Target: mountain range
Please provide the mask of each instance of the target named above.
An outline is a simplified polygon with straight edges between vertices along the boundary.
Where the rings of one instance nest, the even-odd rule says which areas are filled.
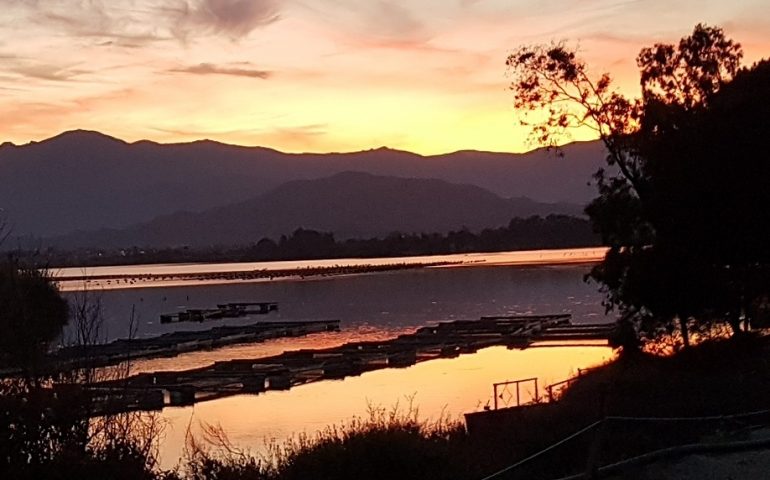
[[[284,228],[311,227],[309,213],[301,218],[290,214],[291,194],[308,189],[303,198],[315,198],[311,205],[302,206],[308,213],[312,205],[320,206],[313,215],[318,226],[334,226],[340,235],[358,235],[375,229],[355,227],[357,220],[340,218],[340,206],[324,206],[319,193],[331,182],[338,191],[343,183],[364,181],[352,174],[329,178],[341,172],[362,172],[377,176],[396,176],[405,179],[434,179],[477,186],[489,192],[476,191],[480,202],[489,202],[490,214],[474,213],[476,219],[492,218],[506,209],[491,201],[515,197],[520,206],[529,201],[532,208],[512,208],[522,214],[553,213],[575,210],[572,206],[547,212],[535,204],[560,202],[584,206],[595,192],[588,184],[594,171],[603,164],[603,149],[597,142],[575,143],[563,148],[563,157],[542,149],[523,154],[462,151],[444,155],[426,156],[384,148],[351,153],[292,154],[261,147],[241,147],[206,140],[188,143],[162,144],[149,141],[127,142],[96,132],[78,130],[66,132],[46,140],[22,145],[7,143],[0,145],[0,208],[12,227],[14,236],[80,238],[71,232],[122,230],[137,232],[187,217],[209,222],[213,216],[232,213],[232,217],[243,219],[245,210],[258,212],[268,225],[259,230],[271,235]],[[401,219],[421,218],[422,232],[452,223],[442,219],[438,203],[425,209],[433,215],[415,213],[419,205],[399,215]],[[382,198],[365,200],[387,206],[398,202],[381,188]],[[288,207],[286,212],[259,210],[268,200]],[[384,217],[381,232],[398,225],[411,229],[416,223],[387,222]],[[443,209],[462,210],[460,203],[443,196]],[[321,183],[285,183],[328,178]],[[466,214],[466,226],[481,225]],[[220,238],[212,232],[206,242]],[[331,222],[332,212],[339,217],[339,222]],[[197,227],[195,235],[210,229]],[[139,239],[153,237],[137,233]],[[157,233],[156,239],[167,238]]]
[[[326,178],[288,182],[267,193],[245,201],[200,212],[180,212],[159,217],[151,221],[123,229],[104,229],[97,231],[80,232],[53,239],[54,244],[67,248],[83,247],[172,246],[187,245],[197,247],[254,243],[265,237],[275,238],[302,228],[334,233],[337,238],[367,238],[387,235],[392,232],[413,233],[445,232],[465,228],[473,231],[507,225],[513,217],[558,214],[581,215],[582,208],[577,204],[536,202],[525,197],[504,199],[480,187],[464,184],[454,184],[434,179],[414,179],[374,175],[357,172],[345,172]]]

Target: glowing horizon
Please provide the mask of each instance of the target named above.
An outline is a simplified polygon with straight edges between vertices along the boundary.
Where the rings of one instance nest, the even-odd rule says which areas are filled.
[[[287,154],[306,154],[310,155],[341,154],[352,154],[384,149],[390,150],[395,152],[412,153],[428,158],[437,157],[464,152],[478,152],[496,154],[525,154],[547,149],[552,147],[535,144],[527,144],[523,150],[517,151],[488,150],[469,148],[456,150],[438,151],[434,153],[425,153],[382,145],[348,150],[301,150],[283,149],[260,144],[250,145],[221,140],[215,138],[203,137],[175,140],[157,140],[143,137],[130,140],[119,136],[110,134],[103,130],[97,130],[78,128],[70,129],[37,138],[16,142],[9,140],[0,141],[0,145],[6,142],[18,147],[39,143],[67,134],[79,132],[91,133],[112,138],[130,145],[148,141],[161,145],[180,145],[201,142],[213,142],[228,146],[250,148],[264,148]],[[563,142],[559,146],[597,141],[599,139],[581,135]]]
[[[747,65],[770,54],[770,12],[762,0],[731,2],[685,0],[674,5],[658,0],[570,0],[541,2],[492,0],[422,1],[286,0],[8,0],[0,27],[0,104],[2,140],[24,145],[76,129],[94,130],[131,142],[144,139],[165,143],[186,142],[205,138],[230,144],[267,147],[287,152],[341,152],[367,150],[381,146],[424,154],[439,154],[462,150],[524,152],[537,147],[526,142],[526,129],[518,127],[506,76],[505,58],[518,45],[564,40],[577,45],[595,72],[611,72],[622,92],[633,95],[637,88],[636,53],[654,42],[674,43],[700,22],[723,27],[727,35],[743,44]],[[587,132],[574,136],[574,141],[591,139]]]

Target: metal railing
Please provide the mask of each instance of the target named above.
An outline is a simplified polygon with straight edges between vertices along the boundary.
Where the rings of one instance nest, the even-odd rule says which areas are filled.
[[[577,375],[558,382],[553,383],[545,386],[544,389],[547,393],[549,404],[559,399],[559,395],[565,388],[588,372],[599,367],[590,367],[588,368],[577,368]]]
[[[538,403],[543,400],[539,395],[538,377],[527,378],[507,381],[503,382],[493,383],[493,388],[494,410],[499,409],[502,402],[504,407],[521,406],[521,384],[526,383],[532,383],[534,387],[534,394],[531,398],[531,402],[525,402],[524,405],[528,403]],[[599,367],[592,367],[588,368],[577,368],[577,375],[564,380],[547,385],[543,388],[547,393],[547,399],[549,403],[558,400],[558,395],[563,389],[586,373]],[[511,385],[515,386],[515,396],[516,402],[514,406],[508,401],[499,402],[507,399],[503,396],[507,393],[511,395],[510,401],[514,395],[511,390]]]
[[[534,387],[534,395],[531,399],[535,402],[539,402],[540,400],[538,384],[538,380],[535,376],[531,378],[527,378],[496,383],[493,384],[494,409],[497,410],[499,407],[499,400],[505,400],[504,394],[507,393],[511,395],[511,399],[513,398],[513,394],[510,389],[511,384],[515,386],[515,390],[516,406],[521,406],[521,384],[526,383],[533,383]],[[514,406],[507,403],[507,401],[504,402],[505,406]]]

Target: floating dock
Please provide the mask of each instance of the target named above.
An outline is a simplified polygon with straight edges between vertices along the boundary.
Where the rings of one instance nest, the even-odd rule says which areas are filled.
[[[278,310],[278,302],[239,302],[233,303],[218,304],[217,308],[209,309],[188,309],[182,312],[171,314],[160,314],[160,324],[186,322],[202,322],[210,320],[215,320],[227,318],[238,318],[245,317],[249,315],[264,315]]]
[[[564,315],[484,317],[480,320],[443,322],[433,326],[423,327],[411,334],[403,335],[387,341],[351,342],[334,348],[297,350],[270,357],[254,359],[240,359],[218,362],[210,366],[185,371],[145,373],[116,381],[95,383],[87,387],[97,399],[100,413],[111,413],[137,409],[142,410],[161,409],[166,406],[189,405],[194,403],[237,394],[258,393],[268,390],[284,390],[298,385],[326,379],[336,379],[357,375],[376,369],[406,367],[419,362],[440,358],[451,358],[487,347],[501,345],[510,348],[526,348],[549,337],[552,332],[564,341],[572,328],[583,337],[590,332],[594,339],[607,339],[611,329],[600,330],[591,326],[593,331],[571,323],[571,315]]]
[[[150,338],[116,340],[110,343],[83,347],[65,347],[49,357],[50,363],[60,370],[85,364],[91,367],[100,367],[118,364],[125,361],[150,358],[175,356],[182,353],[209,349],[242,343],[252,343],[274,338],[303,336],[308,334],[331,331],[339,331],[339,320],[260,322],[242,326],[221,326],[202,331],[178,331]]]

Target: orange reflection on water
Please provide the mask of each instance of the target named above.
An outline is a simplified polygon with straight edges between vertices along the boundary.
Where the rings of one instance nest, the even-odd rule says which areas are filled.
[[[218,361],[227,361],[235,359],[253,359],[279,355],[287,351],[303,349],[322,349],[336,347],[348,342],[371,341],[382,341],[389,340],[403,334],[413,333],[415,329],[403,327],[367,327],[363,326],[355,329],[343,330],[339,332],[331,332],[317,333],[302,337],[289,337],[270,339],[264,342],[234,345],[215,349],[189,352],[173,357],[166,357],[136,360],[132,361],[130,370],[131,374],[160,371],[177,371],[197,368],[210,365]]]
[[[411,395],[422,418],[436,418],[443,413],[456,417],[492,404],[492,383],[530,377],[538,377],[542,394],[542,386],[576,375],[577,368],[585,368],[603,363],[612,358],[614,352],[606,346],[573,346],[509,350],[504,347],[491,347],[470,355],[464,355],[457,358],[426,361],[403,369],[387,369],[374,371],[336,381],[323,381],[292,388],[287,391],[272,391],[257,395],[241,395],[197,404],[191,407],[165,408],[161,415],[169,423],[161,449],[162,464],[167,467],[174,466],[182,453],[188,425],[193,434],[200,432],[199,423],[220,424],[234,444],[258,453],[270,439],[280,442],[299,432],[313,433],[329,425],[348,420],[354,416],[365,416],[369,405],[389,407],[406,402]],[[535,394],[531,387],[521,386],[522,401],[529,401]]]

